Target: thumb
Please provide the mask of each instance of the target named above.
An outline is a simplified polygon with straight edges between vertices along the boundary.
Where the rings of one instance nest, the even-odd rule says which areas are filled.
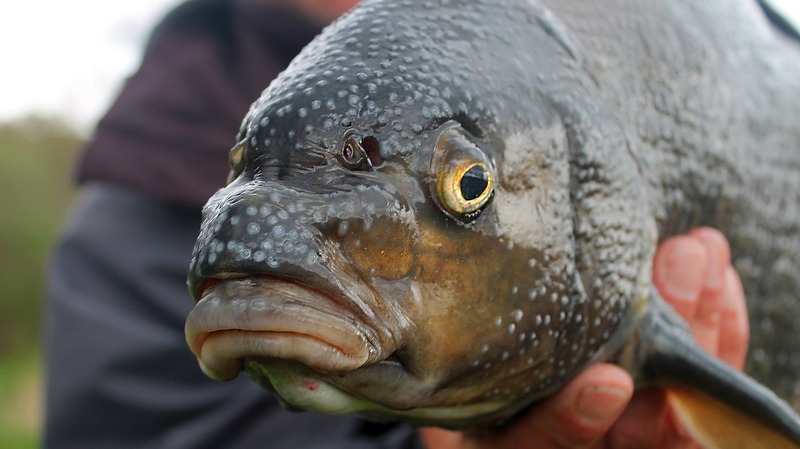
[[[608,364],[597,364],[586,369],[554,396],[535,406],[521,418],[499,433],[475,440],[462,447],[523,449],[527,448],[546,449],[579,449],[592,447],[603,438],[616,421],[632,397],[633,391],[633,382],[629,375],[619,367]]]

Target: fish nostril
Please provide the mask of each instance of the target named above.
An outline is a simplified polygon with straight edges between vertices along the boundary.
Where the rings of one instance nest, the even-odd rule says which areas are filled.
[[[363,148],[373,167],[379,166],[382,162],[381,154],[380,149],[380,143],[376,138],[371,136],[367,136],[362,139],[361,144]]]

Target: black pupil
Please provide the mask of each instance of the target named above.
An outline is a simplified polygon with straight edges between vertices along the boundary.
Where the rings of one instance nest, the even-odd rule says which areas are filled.
[[[479,165],[475,165],[468,170],[460,180],[460,187],[463,198],[468,201],[474,200],[482,195],[488,186],[488,173],[485,167]]]

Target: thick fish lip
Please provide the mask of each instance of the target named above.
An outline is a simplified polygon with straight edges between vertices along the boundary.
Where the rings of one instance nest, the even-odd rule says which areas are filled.
[[[245,278],[223,279],[208,283],[203,295],[187,318],[185,330],[187,342],[207,375],[217,380],[228,380],[236,377],[246,359],[276,358],[297,361],[315,370],[326,372],[350,371],[375,362],[394,351],[383,342],[375,328],[364,321],[353,309],[342,304],[331,295],[311,287],[285,279],[268,276],[256,276]]]

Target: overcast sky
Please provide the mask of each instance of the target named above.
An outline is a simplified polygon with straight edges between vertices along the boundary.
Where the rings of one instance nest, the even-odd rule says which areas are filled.
[[[145,0],[125,1],[103,0],[26,0],[9,2],[0,16],[0,53],[3,63],[0,78],[0,121],[22,116],[35,112],[65,116],[83,130],[88,130],[108,106],[124,77],[136,68],[149,31],[158,19],[180,0]],[[772,0],[795,18],[800,18],[800,0]]]
[[[3,67],[0,72],[0,120],[26,115],[37,111],[66,116],[84,129],[89,128],[107,106],[124,76],[135,70],[149,31],[158,19],[180,0],[141,0],[129,1],[99,0],[24,0],[8,1],[0,18],[0,53]]]

